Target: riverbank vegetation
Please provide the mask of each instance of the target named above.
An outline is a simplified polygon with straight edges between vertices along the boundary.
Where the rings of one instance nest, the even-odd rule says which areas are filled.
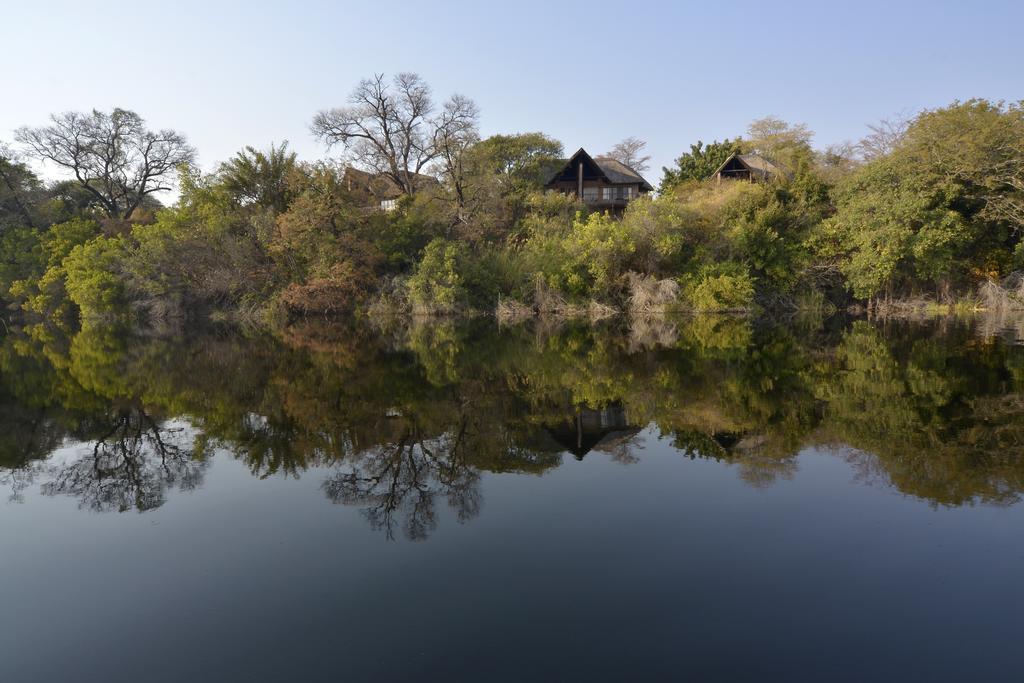
[[[139,116],[127,111],[57,114],[47,126],[22,128],[0,151],[0,295],[9,315],[65,321],[118,318],[153,324],[215,317],[273,324],[307,317],[499,314],[508,320],[541,315],[599,318],[630,310],[648,316],[672,310],[721,311],[859,307],[882,314],[904,305],[1011,309],[1024,306],[1019,273],[1024,270],[1024,110],[1021,105],[971,100],[876,126],[862,142],[816,151],[808,128],[769,118],[755,121],[741,138],[691,146],[663,175],[658,194],[632,200],[621,217],[591,211],[572,197],[542,192],[545,177],[564,151],[561,143],[540,132],[479,137],[477,105],[458,95],[435,107],[428,86],[416,75],[364,80],[353,93],[350,106],[317,113],[311,129],[344,160],[300,161],[285,143],[243,149],[209,173],[198,172],[195,152],[177,131],[150,131]],[[768,157],[788,171],[763,183],[707,180],[721,162],[736,151]],[[384,210],[369,204],[345,172],[350,164],[400,187],[401,196]],[[66,173],[66,180],[46,182],[33,172],[33,159]],[[616,150],[642,166],[642,142],[629,138]],[[174,205],[162,206],[153,198],[174,182],[180,195]]]

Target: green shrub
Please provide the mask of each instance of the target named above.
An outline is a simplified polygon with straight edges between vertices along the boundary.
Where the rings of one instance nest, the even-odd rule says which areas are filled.
[[[405,197],[398,199],[398,209],[387,213],[373,213],[365,219],[368,224],[364,234],[383,254],[386,266],[393,272],[407,272],[414,266],[417,256],[433,238],[441,236],[444,232],[445,224],[437,206],[425,197]]]
[[[522,301],[529,297],[534,287],[531,271],[526,261],[518,252],[505,248],[490,247],[484,249],[479,253],[464,259],[463,283],[469,294],[470,302],[474,307],[488,310],[493,309],[500,298],[512,298]]]
[[[96,221],[77,218],[66,222],[53,225],[43,233],[40,241],[46,260],[46,267],[58,266],[71,252],[74,248],[85,243],[101,234],[101,227]]]
[[[468,299],[461,272],[466,259],[465,249],[460,244],[449,242],[441,238],[435,238],[426,247],[413,275],[408,280],[409,297],[414,307],[418,312],[440,314],[453,312],[465,304]]]
[[[750,311],[754,306],[755,283],[748,271],[740,264],[726,262],[721,264],[706,266],[692,279],[687,288],[688,299],[695,310],[702,311]]]
[[[69,315],[73,311],[65,287],[65,272],[62,266],[58,265],[47,269],[38,279],[27,279],[18,281],[12,284],[10,291],[11,296],[23,301],[22,307],[25,311],[46,317],[63,318]]]
[[[100,237],[75,247],[63,262],[66,280],[65,285],[69,299],[77,305],[83,319],[122,314],[125,303],[124,281],[119,271],[126,255],[123,239]]]
[[[620,284],[630,256],[636,251],[636,245],[628,226],[622,222],[604,213],[594,213],[584,220],[578,216],[568,237],[565,250],[570,259],[563,267],[563,279],[569,291],[573,294],[602,296],[607,295]]]

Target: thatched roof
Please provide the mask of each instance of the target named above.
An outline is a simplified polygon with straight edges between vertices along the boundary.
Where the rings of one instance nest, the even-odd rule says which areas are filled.
[[[572,157],[558,161],[548,179],[548,184],[574,167],[581,160],[585,165],[595,167],[599,173],[608,183],[617,185],[636,184],[640,186],[641,191],[653,191],[653,188],[638,172],[626,165],[609,157],[592,157],[581,147]]]
[[[401,197],[404,193],[400,186],[389,176],[365,171],[348,166],[345,170],[344,180],[350,190],[367,192],[375,198],[379,200],[396,199]],[[415,179],[418,189],[438,184],[437,179],[430,175],[412,173],[411,176]]]
[[[653,187],[636,171],[630,167],[616,160],[609,157],[595,157],[595,161],[612,183],[623,184],[638,183],[645,187],[648,191],[653,191]]]
[[[734,153],[725,160],[712,175],[712,178],[719,173],[735,160],[749,171],[751,175],[761,179],[767,179],[773,176],[783,176],[788,175],[788,171],[781,165],[771,161],[766,158],[756,154],[740,154]]]

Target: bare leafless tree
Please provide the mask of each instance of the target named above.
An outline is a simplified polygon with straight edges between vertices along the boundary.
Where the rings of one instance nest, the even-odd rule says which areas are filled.
[[[883,119],[877,123],[868,126],[870,133],[861,140],[857,146],[862,157],[868,161],[891,153],[904,138],[911,122],[911,118],[903,111],[888,118]]]
[[[479,107],[469,98],[456,94],[447,101],[436,121],[435,138],[434,146],[437,152],[440,174],[446,179],[454,197],[456,208],[455,222],[462,222],[467,219],[466,210],[471,200],[467,186],[467,151],[480,140],[478,131]]]
[[[829,145],[823,150],[816,152],[815,156],[817,168],[820,175],[830,183],[834,183],[851,172],[858,167],[859,161],[858,148],[854,143],[847,141]]]
[[[131,111],[116,108],[111,114],[94,110],[90,113],[68,112],[51,116],[51,125],[37,128],[24,127],[16,131],[16,139],[25,146],[27,153],[40,161],[52,163],[73,175],[78,184],[91,194],[111,219],[127,219],[147,195],[171,189],[172,174],[179,166],[194,162],[195,151],[181,134],[171,130],[150,131],[146,129],[143,118]]]
[[[349,98],[349,106],[322,111],[316,115],[311,127],[313,134],[330,145],[342,145],[353,164],[392,179],[405,194],[414,194],[424,181],[420,174],[438,157],[437,137],[439,121],[432,118],[435,109],[429,85],[416,73],[400,73],[388,82],[383,74],[361,81]]]
[[[649,168],[650,155],[643,155],[642,153],[648,143],[635,137],[630,136],[626,138],[614,146],[611,151],[607,152],[604,156],[616,160],[637,172],[642,173]]]

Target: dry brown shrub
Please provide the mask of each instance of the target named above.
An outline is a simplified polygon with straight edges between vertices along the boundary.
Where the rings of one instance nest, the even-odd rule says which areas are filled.
[[[591,299],[586,308],[586,315],[591,322],[596,322],[614,317],[620,312],[610,305]]]
[[[984,306],[988,311],[998,313],[1013,311],[1024,310],[1024,273],[1013,273],[999,282],[989,278],[979,286],[978,294]]]
[[[349,261],[342,261],[332,265],[325,276],[311,278],[303,282],[290,284],[281,292],[280,299],[289,313],[300,315],[335,315],[350,312],[369,296],[369,287],[373,280],[372,272]]]
[[[626,275],[629,289],[629,311],[632,316],[637,317],[663,314],[668,311],[680,307],[680,284],[673,279],[665,279],[659,280],[652,276],[631,272]]]
[[[659,316],[642,316],[638,317],[631,317],[629,327],[629,348],[631,352],[635,352],[662,347],[673,347],[678,343],[680,334],[676,323]]]
[[[514,299],[500,299],[496,308],[495,314],[499,324],[506,325],[512,325],[520,323],[535,316],[535,310],[527,305]]]

